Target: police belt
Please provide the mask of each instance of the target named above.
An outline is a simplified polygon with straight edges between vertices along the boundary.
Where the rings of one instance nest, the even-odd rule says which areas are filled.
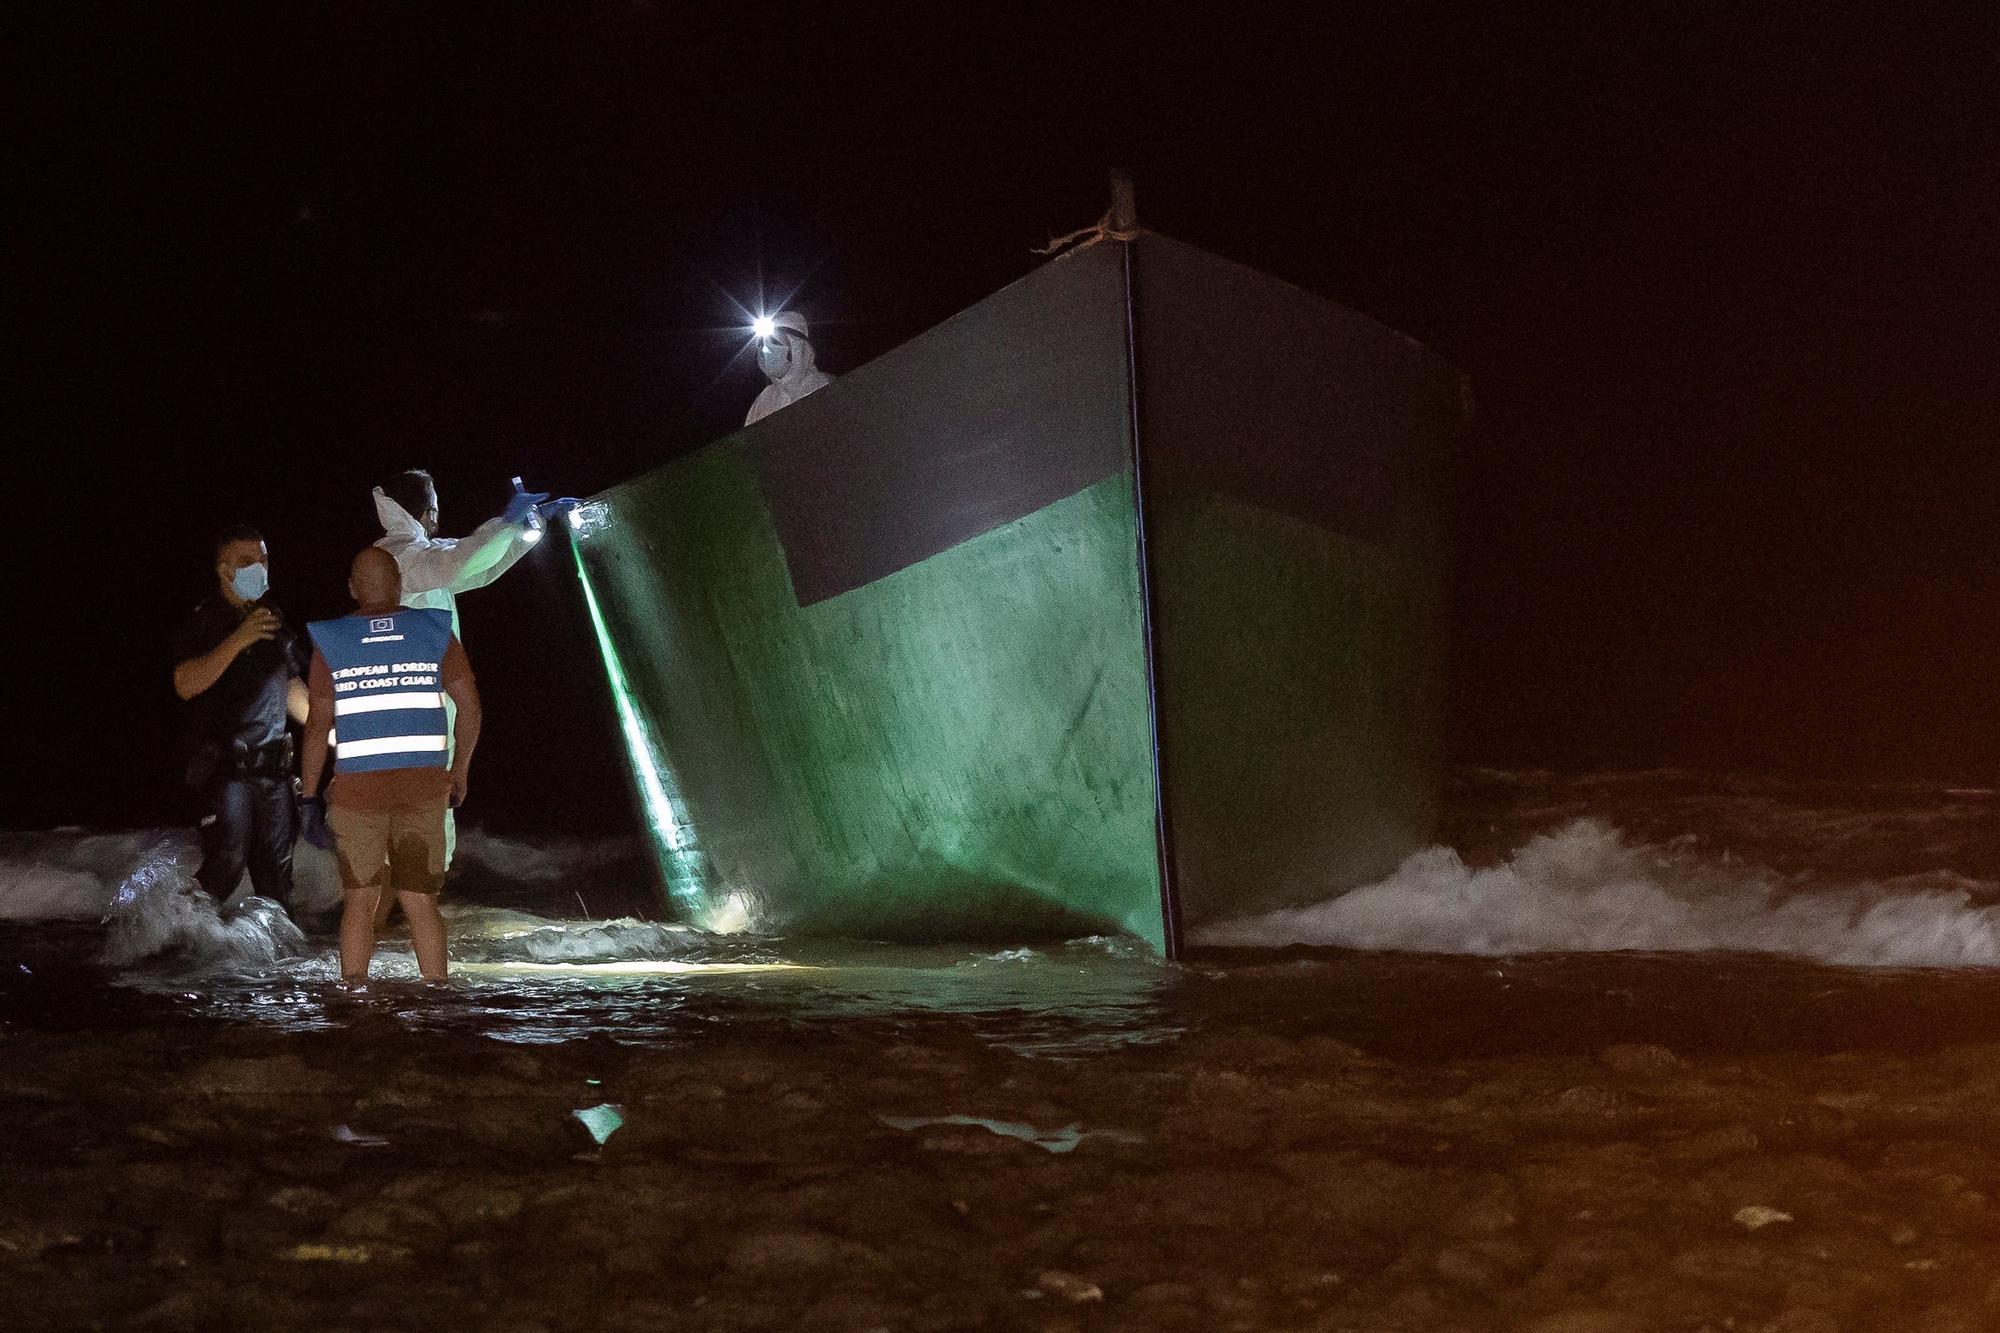
[[[293,739],[288,735],[260,745],[239,739],[216,747],[217,770],[219,776],[241,776],[286,777],[290,775],[293,758]]]

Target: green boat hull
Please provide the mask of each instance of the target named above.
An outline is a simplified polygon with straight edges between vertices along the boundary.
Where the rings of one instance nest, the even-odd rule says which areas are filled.
[[[1438,786],[1444,556],[1438,478],[1464,412],[1456,373],[1407,339],[1282,284],[1159,237],[1073,253],[779,414],[608,492],[580,513],[574,547],[623,729],[640,808],[677,913],[704,926],[911,939],[1014,939],[1122,932],[1172,955],[1189,925],[1322,898],[1380,875],[1429,834]],[[1269,369],[1271,345],[1327,360],[1335,374],[1305,387]]]

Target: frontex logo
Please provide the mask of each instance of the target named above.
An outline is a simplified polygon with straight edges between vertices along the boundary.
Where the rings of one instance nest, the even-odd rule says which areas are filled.
[[[370,634],[392,632],[394,628],[394,618],[374,618],[370,620],[369,629]]]

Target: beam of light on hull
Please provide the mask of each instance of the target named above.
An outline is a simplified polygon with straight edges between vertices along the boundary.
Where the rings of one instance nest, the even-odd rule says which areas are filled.
[[[624,739],[637,781],[646,820],[654,838],[662,870],[675,906],[691,920],[703,922],[708,914],[708,896],[692,861],[689,831],[677,813],[668,786],[670,780],[633,699],[617,648],[613,641],[579,548],[573,541],[572,550],[593,629],[599,645]]]
[[[707,929],[718,934],[736,934],[749,930],[751,922],[750,904],[746,896],[740,893],[731,893],[721,904],[710,909],[707,916]]]

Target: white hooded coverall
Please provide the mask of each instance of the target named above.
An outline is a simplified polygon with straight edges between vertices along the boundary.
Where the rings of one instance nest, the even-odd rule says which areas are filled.
[[[374,544],[393,555],[401,572],[403,604],[413,608],[445,609],[451,613],[453,635],[461,638],[455,595],[486,586],[499,578],[532,547],[522,539],[525,529],[496,517],[480,525],[469,537],[457,539],[426,536],[418,519],[376,487],[373,500],[385,534]]]
[[[373,491],[376,510],[385,534],[374,544],[392,554],[402,575],[402,604],[414,608],[446,609],[450,614],[453,636],[462,642],[455,595],[494,583],[530,549],[531,543],[522,540],[523,528],[496,517],[480,525],[469,537],[457,539],[426,536],[420,522],[378,487]],[[455,819],[449,810],[446,817],[446,865],[455,859]],[[446,696],[447,729],[455,728],[456,707]]]
[[[760,365],[772,382],[761,391],[749,409],[744,425],[751,424],[833,382],[833,376],[816,368],[814,350],[807,338],[807,320],[795,311],[784,311],[772,318],[776,333],[759,356]]]

